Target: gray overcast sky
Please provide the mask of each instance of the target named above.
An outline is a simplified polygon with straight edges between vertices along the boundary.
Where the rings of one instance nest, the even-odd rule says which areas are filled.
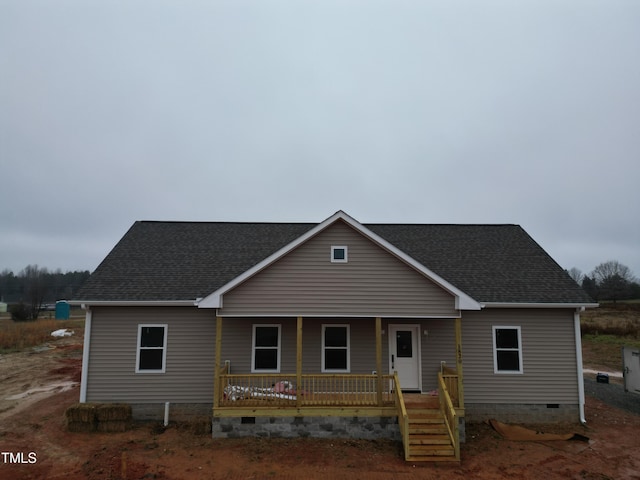
[[[29,264],[63,270],[94,269],[135,220],[262,221],[322,221],[341,208],[360,222],[427,223],[514,223],[522,225],[564,268],[576,267],[587,273],[604,260],[617,259],[640,277],[640,3],[636,0],[411,1],[393,0],[232,0],[228,1],[0,0],[0,268],[18,272]]]

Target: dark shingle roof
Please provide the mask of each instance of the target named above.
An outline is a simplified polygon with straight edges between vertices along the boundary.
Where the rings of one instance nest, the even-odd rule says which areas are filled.
[[[78,301],[192,300],[208,295],[317,225],[308,223],[234,223],[158,222],[141,221],[135,223],[99,266],[78,294]],[[589,297],[539,245],[518,225],[429,225],[369,224],[365,226],[479,302],[556,303],[593,303]]]
[[[595,303],[548,254],[518,225],[367,225],[368,228],[475,299],[481,302],[514,303]]]

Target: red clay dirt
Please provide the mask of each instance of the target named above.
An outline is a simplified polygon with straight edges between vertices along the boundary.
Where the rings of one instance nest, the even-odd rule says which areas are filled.
[[[528,427],[549,432],[577,432],[590,438],[589,443],[574,441],[518,442],[504,440],[486,424],[467,425],[467,442],[462,445],[462,464],[409,463],[402,460],[400,443],[387,441],[293,439],[249,439],[215,440],[193,426],[170,426],[165,430],[154,424],[141,424],[124,433],[70,433],[65,430],[64,411],[79,399],[79,389],[77,385],[68,390],[54,389],[41,398],[42,392],[27,396],[12,407],[3,399],[14,394],[16,388],[26,391],[35,387],[79,380],[81,359],[81,337],[56,344],[57,348],[37,353],[3,355],[0,359],[0,396],[4,410],[0,414],[0,479],[87,479],[91,480],[134,479],[361,479],[537,479],[640,479],[640,417],[608,406],[588,396],[586,405],[588,428],[578,424]]]

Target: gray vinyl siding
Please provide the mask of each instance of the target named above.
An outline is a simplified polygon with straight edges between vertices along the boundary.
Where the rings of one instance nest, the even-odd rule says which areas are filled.
[[[211,403],[213,396],[213,378],[215,355],[215,318],[211,311],[205,311],[194,308],[167,307],[107,308],[93,307],[92,312],[91,337],[88,370],[87,402],[113,402],[146,403],[168,402],[181,403]],[[138,324],[167,324],[168,329],[165,373],[135,373]]]
[[[231,364],[231,372],[235,374],[251,373],[252,330],[254,325],[281,324],[281,364],[280,373],[293,375],[296,371],[296,352],[297,318],[241,318],[233,317],[223,319],[221,361],[229,360]],[[306,318],[303,322],[303,374],[321,373],[322,337],[322,325],[336,324],[343,325],[350,325],[350,337],[351,373],[371,373],[375,368],[375,319],[371,318],[362,319]]]
[[[255,315],[362,316],[388,316],[421,317],[456,316],[455,297],[391,254],[361,235],[343,222],[337,222],[223,296],[223,307],[220,311],[220,315],[249,316]],[[348,246],[348,263],[331,263],[330,258],[331,246]]]
[[[573,318],[573,311],[569,309],[561,310],[532,309],[528,310],[503,309],[488,309],[480,312],[465,312],[462,319],[463,327],[463,335],[462,339],[464,374],[465,402],[470,404],[493,403],[542,404],[578,404],[577,366]],[[523,364],[523,374],[494,374],[492,326],[521,326],[521,333]]]
[[[331,324],[350,325],[350,350],[351,374],[371,374],[376,368],[375,331],[375,318],[303,318],[303,374],[321,373],[322,339],[322,326]],[[237,374],[250,373],[251,366],[252,328],[253,324],[278,324],[282,325],[281,336],[282,345],[281,358],[281,374],[293,374],[296,370],[296,330],[297,320],[293,318],[232,318],[223,318],[222,342],[222,360],[229,360],[231,364],[231,372]],[[421,326],[420,344],[421,350],[423,392],[437,388],[437,374],[442,360],[455,369],[455,332],[453,319],[430,319],[418,321],[408,321],[404,319],[384,319],[382,326],[382,373],[389,373],[389,346],[388,331],[390,323],[404,325],[417,324]],[[429,331],[427,335],[423,335],[425,330]]]
[[[426,392],[434,390],[438,388],[437,381],[437,375],[440,370],[440,362],[444,361],[448,367],[456,369],[456,362],[455,323],[455,319],[444,319],[442,320],[430,320],[422,322],[421,327],[422,382],[422,391]],[[427,330],[428,334],[424,336],[424,330]]]

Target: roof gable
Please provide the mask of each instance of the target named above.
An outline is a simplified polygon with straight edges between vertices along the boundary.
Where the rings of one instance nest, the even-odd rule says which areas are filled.
[[[342,211],[338,211],[330,217],[260,262],[253,267],[213,292],[197,303],[200,308],[222,308],[222,296],[276,262],[283,257],[338,222],[344,222],[363,236],[391,254],[455,297],[455,303],[456,309],[467,310],[480,310],[480,304],[461,290],[445,280],[387,241],[373,232]]]

